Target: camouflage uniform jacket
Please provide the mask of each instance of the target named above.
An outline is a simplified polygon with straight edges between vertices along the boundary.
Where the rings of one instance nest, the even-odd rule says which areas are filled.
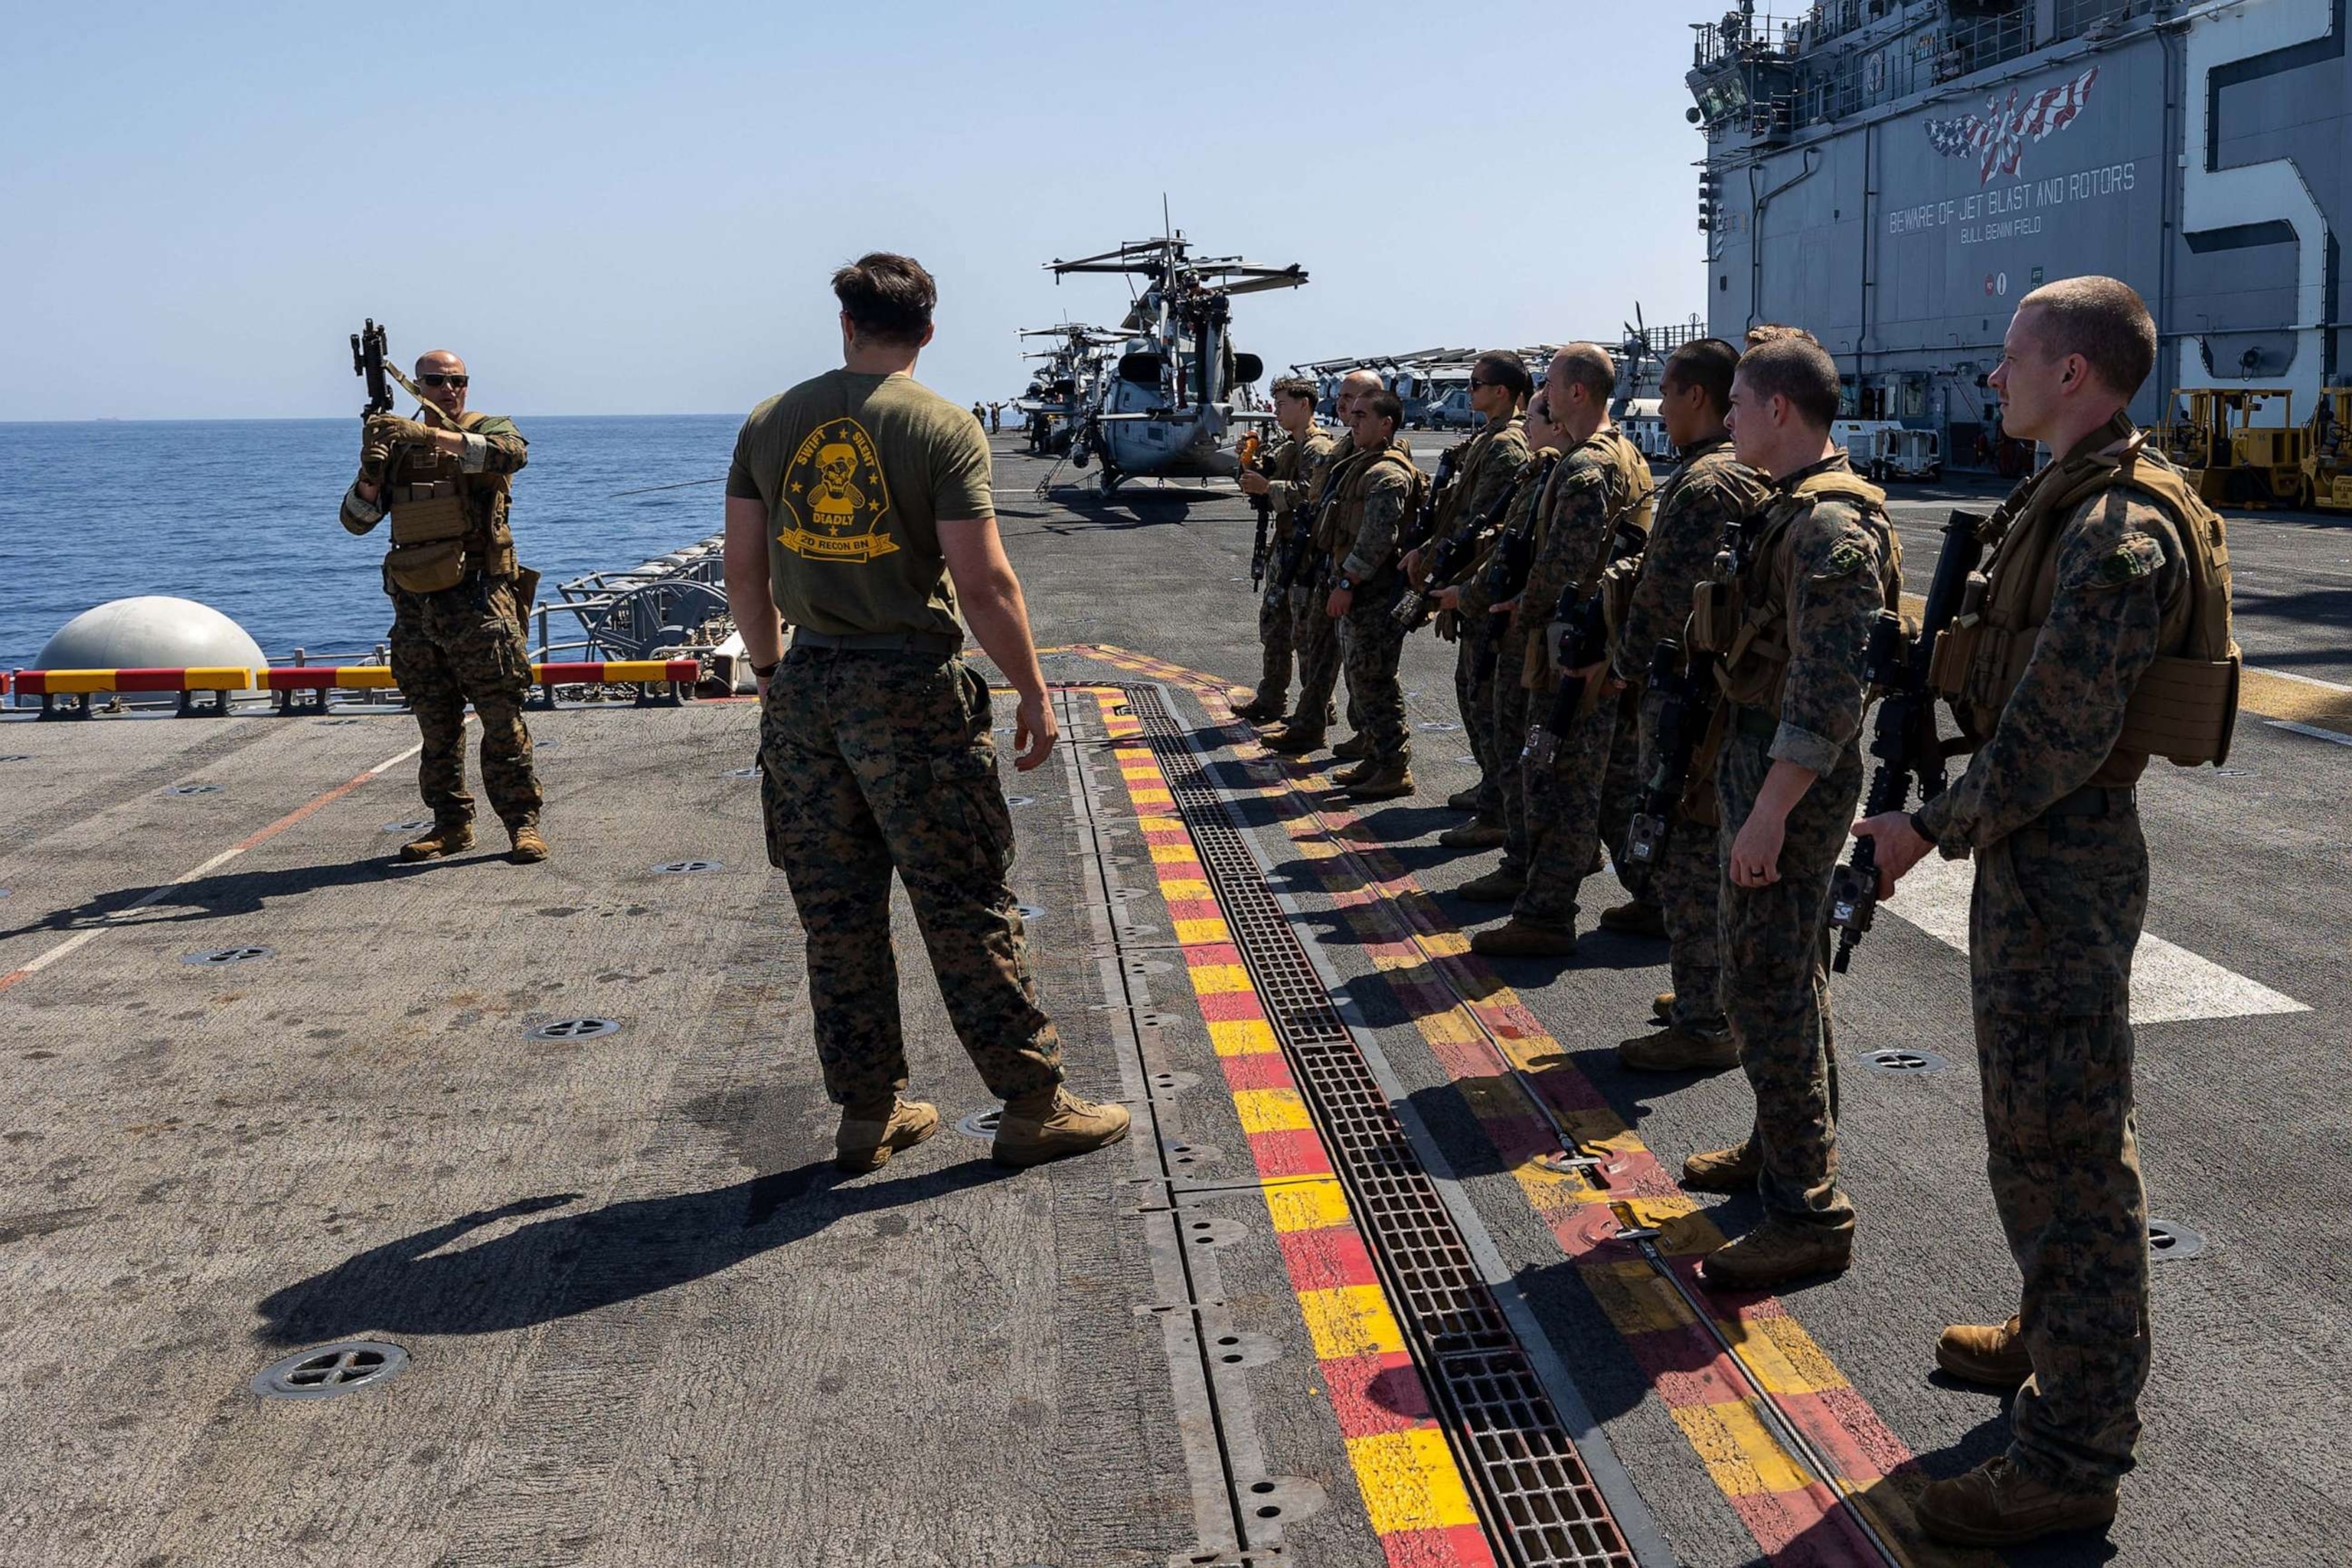
[[[1532,483],[1534,474],[1547,459],[1559,458],[1557,449],[1549,447],[1530,453],[1528,461],[1514,476],[1514,482],[1525,476],[1530,482],[1520,484],[1500,522],[1479,551],[1473,565],[1460,580],[1459,613],[1471,626],[1486,626],[1490,605],[1486,584],[1486,572],[1496,539],[1507,532],[1534,529],[1538,508],[1544,504],[1551,485]]]
[[[1340,574],[1359,586],[1395,570],[1398,558],[1396,541],[1412,503],[1416,487],[1410,448],[1400,437],[1387,450],[1349,475],[1334,504],[1337,542],[1334,548]]]
[[[1336,441],[1330,433],[1312,426],[1303,437],[1286,437],[1274,447],[1268,467],[1269,496],[1276,519],[1288,523],[1298,508],[1312,502],[1323,466]]]
[[[527,443],[512,421],[505,416],[468,414],[463,417],[465,450],[455,458],[403,447],[394,452],[375,502],[360,496],[356,481],[343,496],[340,521],[352,535],[365,535],[375,528],[387,512],[392,486],[445,478],[458,479],[469,523],[463,547],[467,561],[482,574],[495,578],[514,575],[517,569],[507,519],[509,501],[508,477],[527,466]]]
[[[1436,521],[1440,537],[1487,513],[1529,459],[1523,413],[1491,418],[1486,427],[1465,443]]]
[[[1791,493],[1804,480],[1822,473],[1852,474],[1843,450],[1773,482],[1767,502],[1761,538],[1749,552],[1741,586],[1751,621],[1760,606],[1777,608],[1788,659],[1779,679],[1778,728],[1766,754],[1827,776],[1858,746],[1866,699],[1865,658],[1869,636],[1878,613],[1900,602],[1900,546],[1885,517],[1841,496],[1802,500]],[[1748,700],[1737,658],[1727,661],[1723,681],[1735,700]]]
[[[1734,458],[1727,437],[1694,445],[1658,498],[1656,516],[1624,621],[1618,628],[1611,651],[1612,671],[1627,681],[1645,680],[1653,654],[1661,639],[1681,638],[1696,584],[1707,576],[1727,527],[1763,504],[1768,490],[1763,478]]]
[[[1565,456],[1553,472],[1535,519],[1539,536],[1532,566],[1511,622],[1513,634],[1534,632],[1544,626],[1563,588],[1595,577],[1607,555],[1614,524],[1642,499],[1631,490],[1616,448],[1626,440],[1613,426],[1604,425]]]
[[[2093,779],[2113,754],[2133,689],[2158,654],[2178,651],[2186,634],[2189,574],[2175,520],[2139,492],[2117,487],[2081,502],[2063,526],[2055,550],[2056,588],[2022,675],[1992,731],[1956,783],[1918,812],[1916,820],[1947,857],[1957,858],[2001,840]],[[2034,487],[2114,436],[2104,426],[2067,457],[2023,482]]]

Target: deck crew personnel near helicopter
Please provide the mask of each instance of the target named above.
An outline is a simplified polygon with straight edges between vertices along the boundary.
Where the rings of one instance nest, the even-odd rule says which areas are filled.
[[[480,764],[485,793],[509,834],[516,863],[544,861],[550,850],[538,827],[542,797],[532,769],[532,743],[522,716],[531,672],[522,628],[537,574],[520,569],[509,525],[509,476],[526,466],[526,441],[509,419],[466,412],[468,372],[455,353],[437,349],[415,362],[418,389],[443,418],[410,419],[386,414],[366,419],[360,474],[343,499],[340,521],[354,535],[365,535],[389,514],[391,543],[383,575],[395,611],[389,641],[392,674],[419,723],[423,742],[419,768],[420,793],[435,821],[430,833],[402,847],[404,860],[429,860],[472,847],[474,801],[464,786],[463,729],[469,700],[482,723]]]

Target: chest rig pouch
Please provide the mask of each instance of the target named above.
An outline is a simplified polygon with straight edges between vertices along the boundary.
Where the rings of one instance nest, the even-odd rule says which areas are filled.
[[[2077,509],[2116,488],[2129,489],[2161,510],[2172,523],[2186,554],[2185,626],[2168,614],[2162,634],[2168,651],[2158,654],[2132,691],[2113,754],[2092,782],[2110,785],[2132,782],[2145,755],[2159,755],[2183,766],[2226,761],[2237,711],[2242,658],[2231,635],[2230,572],[2224,524],[2165,458],[2145,450],[2145,437],[2135,433],[2123,451],[2058,464],[1989,519],[1983,532],[1995,548],[1986,571],[1971,580],[1960,616],[1938,637],[1929,669],[1930,687],[1948,699],[1967,742],[1979,746],[1991,732],[2028,665],[2056,592],[2058,542]]]
[[[457,458],[410,454],[387,487],[391,547],[384,563],[385,580],[394,588],[419,595],[444,592],[476,575],[490,578],[512,577],[519,571],[506,520],[508,491],[504,475],[465,475]],[[460,422],[463,428],[475,429],[482,416],[469,414]]]
[[[1831,499],[1851,502],[1892,545],[1893,536],[1885,522],[1885,491],[1847,471],[1832,469],[1810,476],[1771,502],[1760,518],[1747,519],[1740,527],[1759,531],[1752,547],[1718,556],[1717,577],[1698,584],[1693,596],[1692,646],[1720,658],[1716,679],[1726,697],[1734,703],[1777,711],[1791,652],[1787,624],[1788,603],[1795,565],[1792,524],[1814,504]],[[1890,582],[1899,584],[1898,554],[1891,551],[1886,570]],[[1899,602],[1899,586],[1888,592]]]

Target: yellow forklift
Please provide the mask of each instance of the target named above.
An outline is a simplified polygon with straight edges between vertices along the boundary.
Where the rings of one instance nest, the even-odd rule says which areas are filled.
[[[2352,511],[2352,387],[2329,387],[2320,391],[2318,407],[2305,427],[2308,441],[2303,463],[2305,504],[2327,510]]]
[[[2311,429],[2292,423],[2292,391],[2283,388],[2176,388],[2168,410],[2171,416],[2156,427],[2155,436],[2176,466],[2183,469],[2208,504],[2259,510],[2273,506],[2295,507],[2309,504],[2311,494],[2306,460],[2312,447]],[[2253,418],[2273,399],[2280,400],[2279,422],[2255,425]]]

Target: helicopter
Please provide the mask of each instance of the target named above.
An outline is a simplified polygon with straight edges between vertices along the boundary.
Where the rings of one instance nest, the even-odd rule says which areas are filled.
[[[1042,361],[1014,406],[1028,416],[1029,446],[1033,453],[1061,455],[1069,450],[1081,414],[1096,405],[1114,350],[1125,342],[1129,334],[1110,329],[1066,321],[1048,328],[1021,330],[1019,338],[1055,340],[1045,349],[1024,353],[1024,359]]]
[[[1227,332],[1232,295],[1297,287],[1308,281],[1302,266],[1265,267],[1236,258],[1195,258],[1184,234],[1168,227],[1160,238],[1130,242],[1098,255],[1045,264],[1058,280],[1072,274],[1111,273],[1143,279],[1141,289],[1118,329],[1120,352],[1081,411],[1069,456],[1076,468],[1099,458],[1099,492],[1108,498],[1128,477],[1232,477],[1238,461],[1223,441],[1234,424],[1271,419],[1270,414],[1250,407],[1245,388],[1265,373],[1260,356],[1234,351]]]

